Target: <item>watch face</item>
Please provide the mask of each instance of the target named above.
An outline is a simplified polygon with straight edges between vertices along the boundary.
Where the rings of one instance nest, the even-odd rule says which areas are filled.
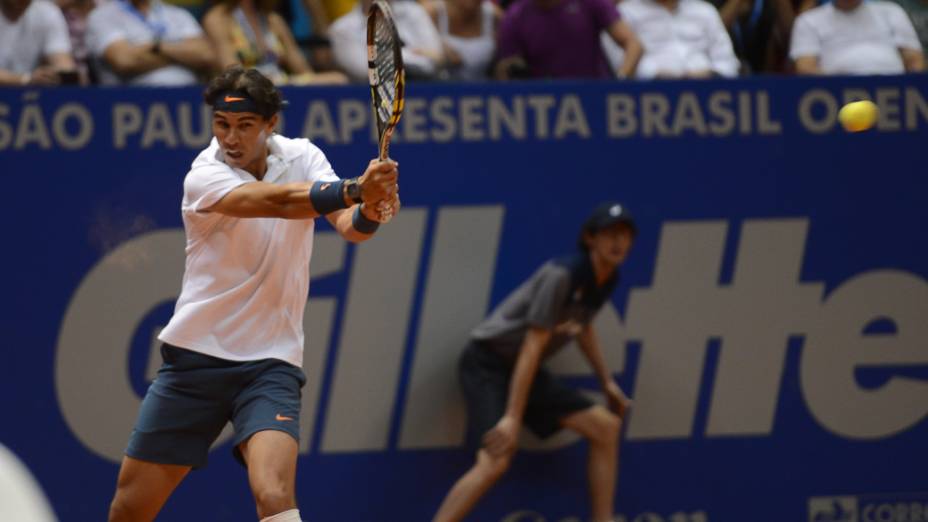
[[[348,197],[358,204],[361,200],[361,194],[360,185],[355,181],[349,181],[347,185],[346,189]]]

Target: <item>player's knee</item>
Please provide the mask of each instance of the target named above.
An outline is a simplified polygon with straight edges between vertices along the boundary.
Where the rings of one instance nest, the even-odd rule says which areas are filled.
[[[481,470],[481,474],[485,476],[487,480],[495,481],[504,475],[509,469],[512,457],[512,453],[499,456],[491,456],[486,452],[482,452],[478,460],[478,466]]]
[[[592,438],[597,442],[605,444],[613,444],[617,442],[620,433],[622,421],[619,416],[607,410],[603,409],[602,411],[598,411],[596,417],[596,428]]]
[[[282,481],[277,483],[263,484],[254,488],[255,500],[259,514],[263,517],[270,516],[296,507],[294,494]]]
[[[110,504],[108,519],[109,522],[117,522],[137,520],[139,519],[130,503],[125,499],[124,495],[120,495],[118,492]]]

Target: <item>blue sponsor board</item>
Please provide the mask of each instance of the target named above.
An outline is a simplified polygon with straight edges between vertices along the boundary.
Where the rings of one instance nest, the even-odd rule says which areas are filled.
[[[596,321],[610,364],[636,406],[624,428],[617,508],[624,521],[783,521],[846,516],[816,499],[863,497],[928,489],[924,468],[928,405],[928,248],[923,229],[928,217],[923,149],[928,130],[928,78],[915,76],[875,78],[771,78],[710,82],[413,85],[391,154],[400,162],[404,211],[374,240],[358,247],[344,244],[324,225],[319,226],[307,317],[306,374],[297,495],[305,517],[320,521],[426,521],[473,456],[462,447],[464,422],[453,366],[470,327],[547,258],[570,251],[587,210],[603,199],[621,199],[636,213],[641,232],[613,300]],[[183,269],[183,235],[179,211],[183,174],[210,137],[210,116],[196,89],[168,90],[0,90],[0,152],[7,189],[1,211],[8,230],[3,266],[7,290],[0,396],[6,414],[0,437],[34,471],[62,520],[99,520],[105,516],[120,457],[140,400],[158,362],[153,339],[172,311]],[[481,503],[472,520],[567,521],[588,518],[584,443],[566,435],[545,443],[527,439],[510,473]],[[288,89],[283,133],[310,137],[323,148],[340,176],[357,175],[375,152],[365,88]],[[250,520],[255,516],[244,473],[230,456],[228,438],[222,437],[207,468],[191,474],[163,510],[163,520]],[[847,135],[837,124],[837,111],[845,100],[872,98],[882,110],[875,130]],[[570,383],[596,392],[595,380],[573,350],[551,364]]]

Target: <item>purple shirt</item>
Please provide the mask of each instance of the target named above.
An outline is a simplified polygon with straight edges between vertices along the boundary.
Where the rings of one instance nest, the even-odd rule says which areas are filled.
[[[500,59],[519,54],[526,62],[533,77],[578,77],[593,78],[614,77],[602,50],[599,35],[620,17],[613,0],[561,0],[556,6],[549,8],[541,7],[536,0],[517,0],[509,8],[500,26],[498,51]]]

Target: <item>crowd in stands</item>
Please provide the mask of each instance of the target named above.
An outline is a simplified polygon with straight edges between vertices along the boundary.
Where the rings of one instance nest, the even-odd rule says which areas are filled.
[[[754,74],[893,74],[925,71],[924,49],[928,46],[928,0],[565,0],[391,0],[410,81],[469,81],[533,78],[629,78],[642,79],[731,77]],[[133,85],[166,86],[198,83],[233,63],[257,68],[280,84],[336,84],[367,81],[366,12],[371,0],[0,0],[0,85]]]

